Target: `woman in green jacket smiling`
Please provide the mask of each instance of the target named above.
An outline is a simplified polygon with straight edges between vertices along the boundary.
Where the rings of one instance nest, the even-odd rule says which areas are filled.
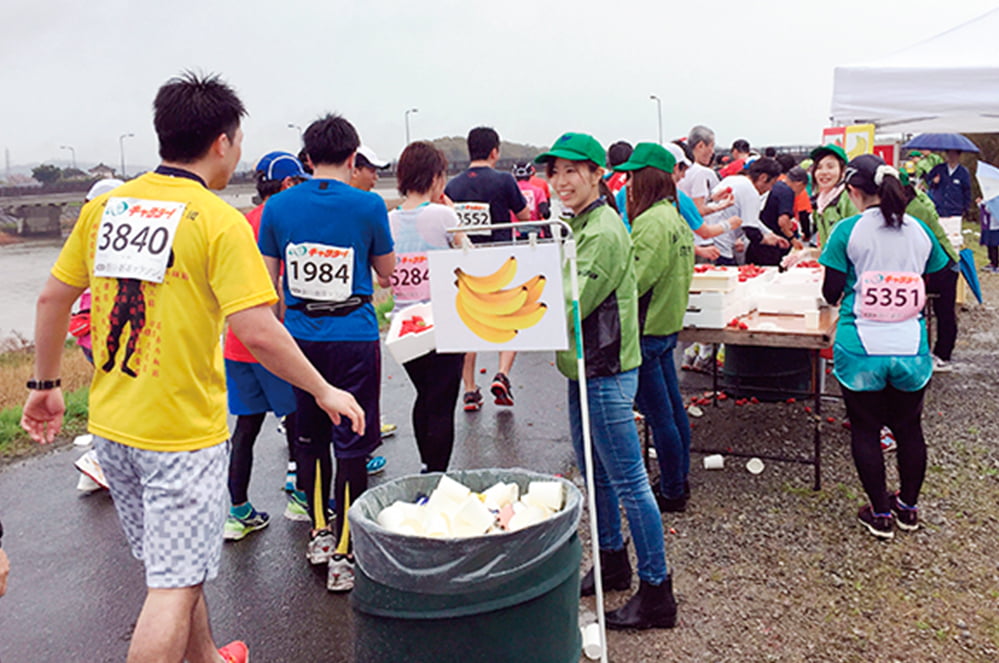
[[[642,357],[636,401],[651,427],[660,469],[659,489],[656,495],[660,510],[667,512],[685,511],[689,492],[687,477],[689,471],[691,432],[672,356],[683,322],[694,265],[693,236],[675,206],[676,190],[672,176],[676,158],[666,149],[655,143],[639,143],[630,159],[614,169],[631,173],[628,186],[628,213],[634,221],[631,236],[634,247]]]
[[[823,247],[826,243],[834,225],[841,220],[857,215],[858,211],[846,193],[844,181],[845,170],[848,159],[842,147],[831,144],[813,149],[810,155],[814,162],[811,173],[816,190],[813,202],[813,219],[818,238],[818,246]]]
[[[624,606],[605,615],[608,628],[672,628],[676,620],[676,605],[666,561],[662,522],[647,478],[632,410],[641,359],[639,343],[638,310],[631,240],[622,222],[599,193],[606,153],[595,139],[586,134],[566,133],[535,161],[546,165],[550,185],[573,215],[568,221],[575,239],[580,287],[579,304],[586,375],[578,375],[574,335],[570,334],[570,350],[557,353],[557,367],[568,379],[570,428],[579,467],[585,467],[578,379],[586,379],[594,467],[596,515],[603,583],[610,589],[630,589],[631,570],[621,529],[620,506],[624,505],[638,560],[639,590]],[[581,593],[585,595],[595,592],[592,571],[582,581]]]

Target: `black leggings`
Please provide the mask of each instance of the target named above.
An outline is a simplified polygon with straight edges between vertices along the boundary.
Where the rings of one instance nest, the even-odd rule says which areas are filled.
[[[447,471],[453,447],[455,430],[454,413],[460,390],[464,354],[439,354],[432,352],[405,363],[404,368],[416,388],[417,395],[412,412],[412,422],[424,472]]]
[[[228,485],[232,505],[242,505],[248,501],[247,493],[251,475],[253,460],[253,447],[261,429],[267,412],[255,414],[237,416],[236,425],[232,437],[231,453],[229,462]],[[286,435],[290,454],[295,431],[294,418],[294,412],[286,417],[285,422]]]
[[[297,487],[306,493],[313,528],[319,529],[328,526],[326,511],[330,496],[330,477],[334,475],[329,443],[313,443],[295,437],[294,455],[297,466]],[[334,480],[334,494],[338,521],[341,525],[345,522],[348,505],[345,496],[345,488],[349,486],[351,503],[366,491],[368,485],[367,462],[366,455],[354,458],[338,458],[336,474]]]
[[[999,246],[987,246],[987,251],[990,263],[994,267],[999,267]]]
[[[924,477],[927,459],[926,447],[921,425],[921,418],[925,388],[914,392],[904,392],[889,386],[876,392],[857,392],[842,388],[843,395],[851,425],[852,455],[863,487],[876,513],[887,513],[891,507],[886,487],[884,456],[880,446],[880,429],[887,425],[895,436],[897,447],[896,456],[900,481],[900,498],[906,505],[915,506]]]
[[[958,331],[956,312],[956,292],[959,274],[952,270],[947,269],[930,274],[927,279],[927,292],[939,295],[933,302],[933,310],[937,320],[937,337],[932,353],[944,361],[950,361],[955,344]]]

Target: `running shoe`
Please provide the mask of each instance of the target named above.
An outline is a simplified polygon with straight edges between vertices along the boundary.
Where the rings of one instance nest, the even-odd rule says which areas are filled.
[[[269,515],[265,512],[259,512],[251,506],[250,514],[244,518],[240,518],[233,515],[230,511],[225,524],[223,538],[228,541],[235,541],[240,540],[252,532],[260,530],[266,527],[269,523]]]
[[[77,470],[97,484],[101,488],[108,489],[107,481],[97,459],[97,455],[95,449],[90,449],[83,454],[74,464]]]
[[[333,554],[328,563],[327,587],[328,591],[335,592],[347,592],[352,590],[354,586],[355,578],[354,562],[351,556],[339,553]]]
[[[327,529],[322,529],[311,535],[307,548],[306,557],[312,565],[326,564],[332,559],[335,553],[336,545],[334,533]]]
[[[463,399],[464,405],[464,410],[467,412],[474,412],[480,410],[482,406],[483,400],[481,393],[477,386],[474,391],[465,392]]]
[[[366,463],[367,475],[376,475],[384,471],[387,463],[385,456],[369,456]]]
[[[880,445],[883,452],[895,451],[897,449],[897,445],[895,437],[892,431],[887,427],[882,427],[880,434]]]
[[[867,529],[873,536],[882,539],[889,540],[894,538],[893,517],[891,513],[883,514],[876,514],[871,505],[866,505],[858,511],[858,519]]]
[[[891,496],[891,509],[895,517],[895,521],[898,527],[905,531],[913,531],[917,530],[919,526],[918,517],[918,507],[911,507],[901,502],[899,498],[899,493],[897,492]]]
[[[503,372],[498,372],[495,376],[491,385],[490,390],[495,399],[495,404],[501,406],[513,406],[514,402],[511,385],[507,376]]]
[[[951,362],[942,359],[934,355],[933,356],[933,373],[944,373],[951,372],[953,369]]]
[[[380,435],[381,439],[385,439],[394,436],[398,428],[396,424],[390,423],[382,423],[380,429]]]
[[[226,663],[248,663],[248,647],[243,641],[234,641],[217,650],[219,654]]]
[[[309,512],[307,499],[303,491],[293,490],[288,493],[287,504],[284,513],[284,517],[290,520],[300,522],[310,522],[311,518]]]
[[[297,472],[297,467],[295,461],[289,461],[286,472],[286,478],[284,488],[285,492],[290,493],[296,490]]]

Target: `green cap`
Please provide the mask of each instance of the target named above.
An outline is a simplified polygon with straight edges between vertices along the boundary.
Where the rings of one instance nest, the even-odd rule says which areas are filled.
[[[917,150],[910,150],[907,155],[909,157],[922,157],[923,155],[921,151]]]
[[[602,167],[605,162],[605,151],[596,139],[587,134],[568,132],[558,138],[549,150],[538,155],[533,161],[538,164],[545,163],[552,158],[561,158],[573,161],[579,161],[590,160]]]
[[[816,148],[811,151],[810,156],[816,163],[824,157],[831,154],[837,157],[845,164],[849,161],[847,154],[843,148],[834,144],[828,144]]]
[[[653,167],[672,174],[676,162],[675,157],[664,147],[655,143],[644,142],[637,144],[627,161],[614,167],[614,171],[632,171],[647,167]]]

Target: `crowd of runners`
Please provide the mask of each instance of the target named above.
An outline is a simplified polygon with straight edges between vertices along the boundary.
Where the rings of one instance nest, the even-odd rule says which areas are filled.
[[[920,178],[934,198],[872,154],[849,159],[838,145],[818,147],[803,162],[789,154],[758,155],[744,139],[735,142],[724,164],[716,163],[715,133],[701,125],[673,144],[615,142],[607,152],[590,134],[566,132],[534,160],[500,172],[500,136],[487,126],[468,133],[469,168],[449,181],[446,155],[427,141],[407,145],[394,165],[402,202],[391,211],[373,188],[387,163],[362,144],[351,121],[329,114],[306,127],[301,153],[269,152],[255,166],[260,205],[244,217],[209,191],[224,189],[241,158],[243,103],[219,77],[185,74],[161,86],[153,105],[161,160],[157,169],[96,196],[84,208],[39,298],[36,336],[37,360],[22,423],[37,441],[51,441],[59,431],[64,406],[59,383],[60,360],[74,302],[89,288],[89,334],[95,374],[90,394],[90,427],[99,461],[132,551],[145,564],[148,593],[130,644],[130,661],[161,653],[167,660],[246,661],[247,649],[241,641],[215,649],[201,585],[218,573],[223,539],[237,541],[269,523],[247,495],[254,446],[268,411],[281,418],[289,452],[287,517],[311,523],[302,551],[310,564],[326,565],[329,591],[349,591],[355,576],[346,511],[388,461],[374,453],[393,426],[380,418],[381,340],[373,299],[377,284],[393,292],[395,311],[430,299],[429,280],[405,275],[430,252],[458,245],[456,203],[484,203],[492,223],[516,221],[546,233],[545,221],[559,208],[577,240],[585,376],[578,375],[574,334],[555,364],[567,380],[569,427],[580,468],[585,464],[578,380],[587,380],[603,584],[611,589],[630,589],[633,573],[620,523],[623,508],[637,557],[638,590],[622,607],[606,615],[611,628],[671,628],[678,617],[660,513],[683,511],[689,502],[690,430],[673,360],[695,263],[779,265],[814,256],[826,267],[824,296],[841,311],[833,362],[851,421],[854,459],[870,503],[858,516],[871,533],[883,538],[918,527],[916,504],[926,464],[920,421],[922,397],[935,367],[945,368],[957,332],[953,314],[956,257],[936,218],[971,203],[955,158]],[[485,400],[476,379],[476,356],[431,352],[403,364],[416,390],[411,422],[424,471],[444,471],[451,460],[459,399],[465,412],[479,411]],[[514,407],[514,352],[502,352],[488,391],[498,407]],[[657,453],[660,480],[651,486],[640,452],[635,408],[648,419]],[[879,433],[887,425],[897,439],[900,491],[887,493]],[[921,314],[927,291],[939,292],[940,336],[931,355]],[[516,231],[497,229],[468,239],[489,244],[512,241]],[[582,596],[596,590],[592,569],[582,580]],[[231,436],[226,413],[237,416]]]

